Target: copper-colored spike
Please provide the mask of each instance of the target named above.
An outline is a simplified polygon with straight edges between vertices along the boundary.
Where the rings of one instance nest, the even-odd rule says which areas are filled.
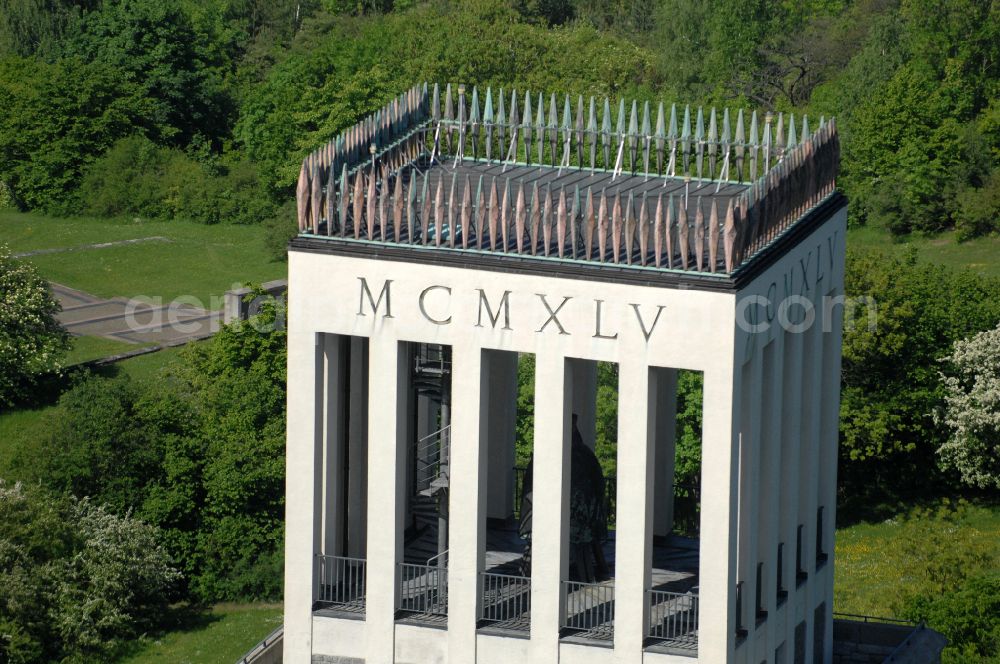
[[[362,169],[356,171],[353,190],[354,197],[353,204],[353,230],[355,239],[360,239],[363,215],[364,203],[364,192],[365,188],[364,173]]]
[[[515,218],[516,250],[518,254],[523,254],[523,244],[525,233],[525,218],[526,214],[524,196],[524,184],[520,183],[515,208]]]
[[[453,173],[451,184],[447,201],[446,219],[446,223],[448,238],[448,246],[453,248],[455,245],[455,237],[459,221],[458,220],[460,204],[456,188],[457,173]],[[464,97],[464,88],[460,85],[461,96]]]
[[[649,237],[649,217],[646,197],[645,193],[640,201],[640,208],[638,224],[640,257],[640,264],[645,267],[647,263]]]
[[[530,209],[529,227],[530,247],[530,253],[533,255],[537,254],[538,246],[538,238],[541,221],[541,208],[540,193],[536,182],[533,187]]]
[[[553,210],[551,189],[546,186],[546,194],[542,212],[542,234],[543,240],[542,255],[548,256],[552,238]]]
[[[689,261],[689,231],[687,221],[687,212],[685,202],[681,198],[678,208],[678,249],[680,254],[682,270],[687,270]]]
[[[309,205],[309,200],[310,184],[305,162],[304,161],[300,169],[296,193],[297,213],[297,218],[298,228],[300,232],[305,231],[307,226],[307,217]]]
[[[432,197],[428,180],[428,175],[426,171],[425,172],[421,192],[422,201],[421,202],[421,243],[427,245],[430,240],[429,236],[432,211]]]
[[[314,166],[311,176],[311,185],[310,214],[312,233],[319,234],[319,225],[321,220],[322,210],[322,185],[318,166]]]
[[[664,239],[663,218],[663,194],[659,193],[657,203],[653,219],[654,263],[654,267],[658,267],[662,266],[663,243]]]
[[[606,258],[607,242],[607,235],[609,223],[607,205],[607,196],[603,190],[600,196],[597,223],[599,261],[604,262]]]
[[[613,257],[613,263],[619,263],[621,255],[621,245],[623,221],[622,216],[622,208],[620,192],[616,192],[613,204],[611,222],[611,237]]]
[[[510,200],[510,181],[508,178],[505,182],[502,198],[502,203],[500,211],[499,226],[501,230],[503,244],[502,249],[505,252],[509,251],[509,246],[512,221],[511,216],[513,202]]]
[[[389,223],[387,206],[388,192],[384,191],[382,195],[378,196],[378,205],[379,225],[378,223],[379,239],[386,240]],[[384,188],[386,185],[386,172],[383,166],[382,179]]]
[[[713,198],[711,202],[709,225],[709,271],[714,273],[716,270],[718,251],[719,237],[719,224],[716,200]]]
[[[663,228],[664,230],[665,250],[666,256],[665,267],[672,269],[674,228],[675,224],[673,199],[672,195],[668,200],[668,204],[666,208]]]
[[[565,187],[561,187],[559,194],[558,209],[556,223],[556,230],[558,251],[557,252],[559,257],[563,259],[566,246],[567,232],[567,204],[565,192]]]
[[[625,216],[623,228],[624,236],[625,262],[631,266],[632,260],[636,230],[636,223],[633,206],[633,198],[630,191],[629,198],[625,206]]]
[[[461,215],[461,229],[462,235],[461,244],[463,248],[468,248],[468,241],[470,230],[470,225],[472,213],[471,204],[471,183],[468,173],[465,180],[465,185],[462,202]]]
[[[372,240],[374,235],[376,209],[376,186],[377,172],[373,170],[368,177],[368,187],[366,211],[366,221],[367,239]]]
[[[403,219],[404,203],[402,181],[402,173],[397,173],[395,180],[393,199],[393,241],[400,242]]]
[[[593,252],[593,238],[595,230],[595,213],[593,199],[592,190],[589,186],[587,189],[586,200],[583,222],[584,259],[591,260]]]
[[[481,175],[478,182],[475,197],[473,204],[474,205],[471,224],[473,225],[472,231],[475,237],[474,248],[481,249],[485,249],[485,229],[487,225],[486,217],[487,213],[486,206],[486,198],[488,194],[483,188],[483,176]]]
[[[726,266],[726,271],[732,273],[734,266],[734,253],[736,237],[736,231],[734,211],[734,203],[732,198],[730,198],[726,211],[724,235],[724,250]]]
[[[435,194],[434,205],[434,215],[435,225],[434,230],[435,242],[435,246],[440,246],[444,227],[445,215],[444,190],[443,189],[444,179],[442,176],[438,182],[438,186]]]
[[[491,184],[488,213],[488,226],[490,249],[496,252],[497,246],[497,230],[500,212],[498,194],[496,184],[496,178],[494,177]]]

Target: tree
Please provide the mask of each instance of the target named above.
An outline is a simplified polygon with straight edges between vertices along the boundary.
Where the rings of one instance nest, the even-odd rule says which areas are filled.
[[[61,368],[60,359],[69,346],[69,335],[54,317],[60,309],[46,282],[29,263],[12,258],[6,247],[0,245],[0,406],[9,406],[27,397],[39,377],[44,374],[57,371]]]
[[[945,389],[940,380],[938,359],[950,352],[954,342],[995,327],[1000,319],[1000,285],[968,271],[954,271],[941,266],[917,262],[913,253],[899,259],[877,252],[856,251],[849,248],[845,284],[847,296],[871,298],[877,305],[877,324],[869,327],[866,309],[861,304],[847,312],[843,348],[841,415],[841,481],[845,494],[861,497],[878,490],[922,489],[945,478],[928,470],[936,467],[935,452],[948,435],[947,427],[934,419],[933,413],[945,404]]]
[[[0,180],[5,182],[15,202],[20,208],[72,211],[73,195],[84,168],[118,139],[133,132],[139,117],[144,116],[148,104],[118,72],[103,65],[70,58],[47,64],[35,59],[0,58],[0,106],[5,110],[0,116]]]
[[[77,500],[45,490],[39,486],[9,485],[0,480],[0,661],[40,664],[55,661],[108,661],[110,653],[159,619],[168,604],[171,588],[180,578],[162,547],[157,542],[157,530],[128,515],[118,516],[87,500]]]
[[[945,407],[938,417],[951,431],[950,438],[938,448],[939,461],[944,467],[956,470],[965,484],[983,489],[1000,488],[1000,326],[955,343],[951,354],[944,359],[950,364],[950,371],[941,375],[945,390]]]
[[[79,24],[79,30],[67,40],[64,48],[67,55],[102,64],[120,73],[126,81],[135,86],[147,107],[141,117],[147,135],[157,141],[184,146],[196,140],[215,141],[221,148],[221,140],[228,132],[232,106],[223,90],[219,68],[223,63],[214,60],[204,37],[196,31],[190,17],[174,3],[165,3],[154,0],[106,0],[98,11],[87,13]]]

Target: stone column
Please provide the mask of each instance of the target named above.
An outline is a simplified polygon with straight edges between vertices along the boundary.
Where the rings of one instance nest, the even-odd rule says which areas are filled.
[[[703,426],[700,563],[699,572],[700,595],[698,645],[699,660],[709,662],[728,662],[735,645],[736,538],[730,535],[737,532],[737,509],[738,437],[735,423],[734,402],[736,395],[733,366],[735,354],[730,346],[729,352],[718,351],[720,361],[706,369],[704,379],[704,412],[709,414]]]
[[[483,371],[489,381],[490,397],[486,403],[488,426],[486,430],[488,455],[487,506],[487,517],[504,520],[514,513],[514,483],[515,445],[518,385],[518,357],[517,353],[497,351],[487,354],[483,362]]]
[[[453,347],[451,445],[451,472],[449,482],[450,522],[450,539],[448,561],[448,657],[450,662],[476,662],[476,630],[480,608],[480,573],[484,568],[486,530],[485,526],[486,504],[487,410],[491,399],[488,354],[477,347],[472,345]]]
[[[378,515],[378,525],[367,530],[367,587],[366,606],[367,664],[394,664],[394,646],[395,612],[398,589],[396,582],[397,563],[403,559],[405,463],[405,427],[402,420],[406,412],[406,400],[404,396],[408,383],[406,354],[395,339],[386,335],[371,339],[369,366],[370,382],[370,404],[368,425],[371,457],[380,462],[369,465],[367,474],[368,494],[371,504],[371,513]]]
[[[656,400],[652,409],[655,419],[655,469],[653,511],[653,534],[662,537],[668,536],[672,533],[674,518],[674,484],[676,449],[677,387],[678,373],[676,369],[656,368],[650,373],[651,391],[655,388]]]
[[[294,315],[290,321],[289,334],[287,410],[285,579],[284,594],[285,618],[285,637],[283,643],[283,661],[293,664],[310,664],[312,649],[312,601],[316,584],[314,555],[319,549],[321,504],[319,488],[322,480],[323,382],[323,354],[316,335],[311,332],[299,332]]]
[[[535,423],[533,477],[532,557],[531,584],[531,644],[534,664],[556,664],[559,660],[559,633],[565,608],[565,600],[562,583],[567,577],[568,559],[570,464],[570,404],[566,398],[569,387],[565,358],[553,350],[536,355]]]
[[[650,498],[653,482],[656,450],[654,440],[656,424],[657,381],[650,381],[650,370],[640,355],[625,355],[620,365],[618,420],[619,442],[617,464],[617,494],[615,608],[614,661],[623,664],[641,664],[643,656],[643,642],[648,624],[646,591],[650,584],[652,549],[652,508]]]

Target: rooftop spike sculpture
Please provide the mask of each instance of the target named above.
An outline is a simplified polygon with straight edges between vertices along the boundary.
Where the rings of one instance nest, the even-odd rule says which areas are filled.
[[[334,240],[430,244],[445,250],[507,252],[586,262],[609,262],[622,266],[732,274],[833,193],[839,155],[836,122],[822,118],[818,130],[811,133],[807,117],[766,114],[761,126],[756,111],[743,109],[685,108],[680,123],[676,106],[657,102],[655,116],[650,101],[616,99],[617,114],[612,118],[612,100],[577,97],[575,116],[571,96],[564,93],[561,115],[556,92],[510,91],[509,114],[505,90],[467,93],[465,86],[425,84],[411,88],[309,153],[299,170],[296,213],[301,234]],[[486,170],[498,160],[504,164],[497,172]]]

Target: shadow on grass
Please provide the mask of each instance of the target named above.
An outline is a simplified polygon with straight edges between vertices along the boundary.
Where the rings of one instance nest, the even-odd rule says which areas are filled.
[[[136,638],[117,646],[109,655],[109,661],[116,661],[125,659],[135,655],[148,648],[149,644],[175,632],[192,632],[204,630],[225,617],[212,612],[210,607],[199,606],[187,604],[179,604],[168,608],[164,614],[153,625],[147,626],[147,631]]]

